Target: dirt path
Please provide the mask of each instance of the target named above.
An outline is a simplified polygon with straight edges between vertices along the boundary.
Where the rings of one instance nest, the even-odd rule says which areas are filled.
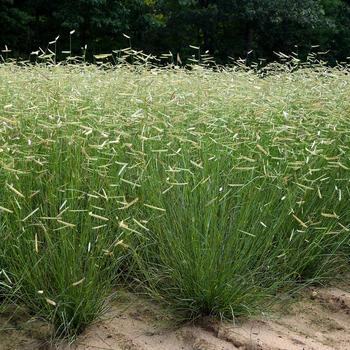
[[[332,287],[308,290],[302,298],[288,307],[288,312],[284,312],[283,316],[278,313],[238,324],[218,322],[210,319],[202,320],[198,325],[186,325],[175,329],[171,320],[158,308],[151,303],[129,296],[126,302],[112,307],[102,320],[88,328],[78,339],[74,345],[68,346],[60,346],[60,350],[191,350],[329,350],[350,350],[350,285],[345,285],[341,287]],[[0,331],[0,350],[15,349],[50,349],[39,339],[28,340],[30,336],[35,338],[35,334],[23,333],[23,328],[17,335],[8,333],[6,337]]]

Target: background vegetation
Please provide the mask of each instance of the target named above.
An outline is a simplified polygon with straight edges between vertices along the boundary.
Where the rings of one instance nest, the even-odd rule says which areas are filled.
[[[175,55],[179,52],[182,59],[194,53],[188,45],[200,46],[202,51],[209,50],[218,62],[227,62],[230,57],[238,57],[254,59],[260,58],[271,60],[275,58],[274,51],[283,52],[289,54],[293,52],[302,58],[313,50],[327,52],[324,56],[330,63],[346,60],[350,50],[350,2],[345,0],[154,0],[22,0],[0,0],[0,46],[14,50],[12,54],[25,56],[40,46],[45,50],[48,43],[60,35],[57,46],[59,52],[69,49],[69,31],[75,30],[72,40],[73,54],[80,54],[81,48],[87,44],[88,56],[126,47],[130,44],[130,40],[122,35],[124,33],[131,37],[131,43],[134,48],[155,54],[171,51]]]

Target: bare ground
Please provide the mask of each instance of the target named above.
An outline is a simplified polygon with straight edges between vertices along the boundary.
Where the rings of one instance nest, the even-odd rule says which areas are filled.
[[[342,286],[312,289],[307,290],[297,302],[288,305],[281,311],[237,324],[216,321],[211,319],[204,319],[197,323],[174,327],[174,323],[160,308],[149,302],[129,295],[125,302],[113,306],[103,319],[90,326],[77,340],[73,345],[48,345],[47,338],[49,334],[49,328],[43,323],[36,320],[20,322],[19,316],[9,320],[4,316],[0,321],[4,325],[0,331],[0,350],[15,349],[34,349],[87,350],[235,350],[338,350],[350,349],[350,283]]]

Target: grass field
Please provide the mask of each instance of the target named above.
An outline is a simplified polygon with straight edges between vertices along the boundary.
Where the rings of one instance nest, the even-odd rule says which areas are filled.
[[[287,66],[272,67],[264,78],[248,69],[228,68],[216,71],[195,66],[192,70],[163,68],[151,70],[141,66],[106,68],[79,65],[22,67],[3,63],[0,67],[0,291],[2,305],[13,303],[26,306],[29,310],[54,324],[57,336],[74,336],[104,311],[110,297],[118,297],[118,290],[128,288],[144,293],[166,305],[181,319],[192,319],[205,315],[230,318],[249,315],[267,307],[266,300],[309,283],[323,282],[348,268],[350,254],[350,214],[349,209],[350,185],[350,75],[347,69],[310,66],[291,72]]]

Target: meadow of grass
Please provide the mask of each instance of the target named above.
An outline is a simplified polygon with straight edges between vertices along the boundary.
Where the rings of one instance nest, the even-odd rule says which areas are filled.
[[[350,74],[345,67],[306,66],[293,72],[286,66],[272,67],[263,78],[250,69],[230,68],[215,70],[194,66],[192,70],[121,65],[109,68],[79,65],[19,66],[10,63],[0,65],[0,290],[2,303],[24,305],[33,313],[53,323],[58,336],[74,336],[103,312],[107,301],[120,288],[131,288],[158,300],[172,308],[183,319],[192,319],[207,314],[229,318],[248,315],[266,307],[265,299],[308,283],[325,281],[347,267],[350,255],[349,242],[350,216],[349,208],[350,152]]]

